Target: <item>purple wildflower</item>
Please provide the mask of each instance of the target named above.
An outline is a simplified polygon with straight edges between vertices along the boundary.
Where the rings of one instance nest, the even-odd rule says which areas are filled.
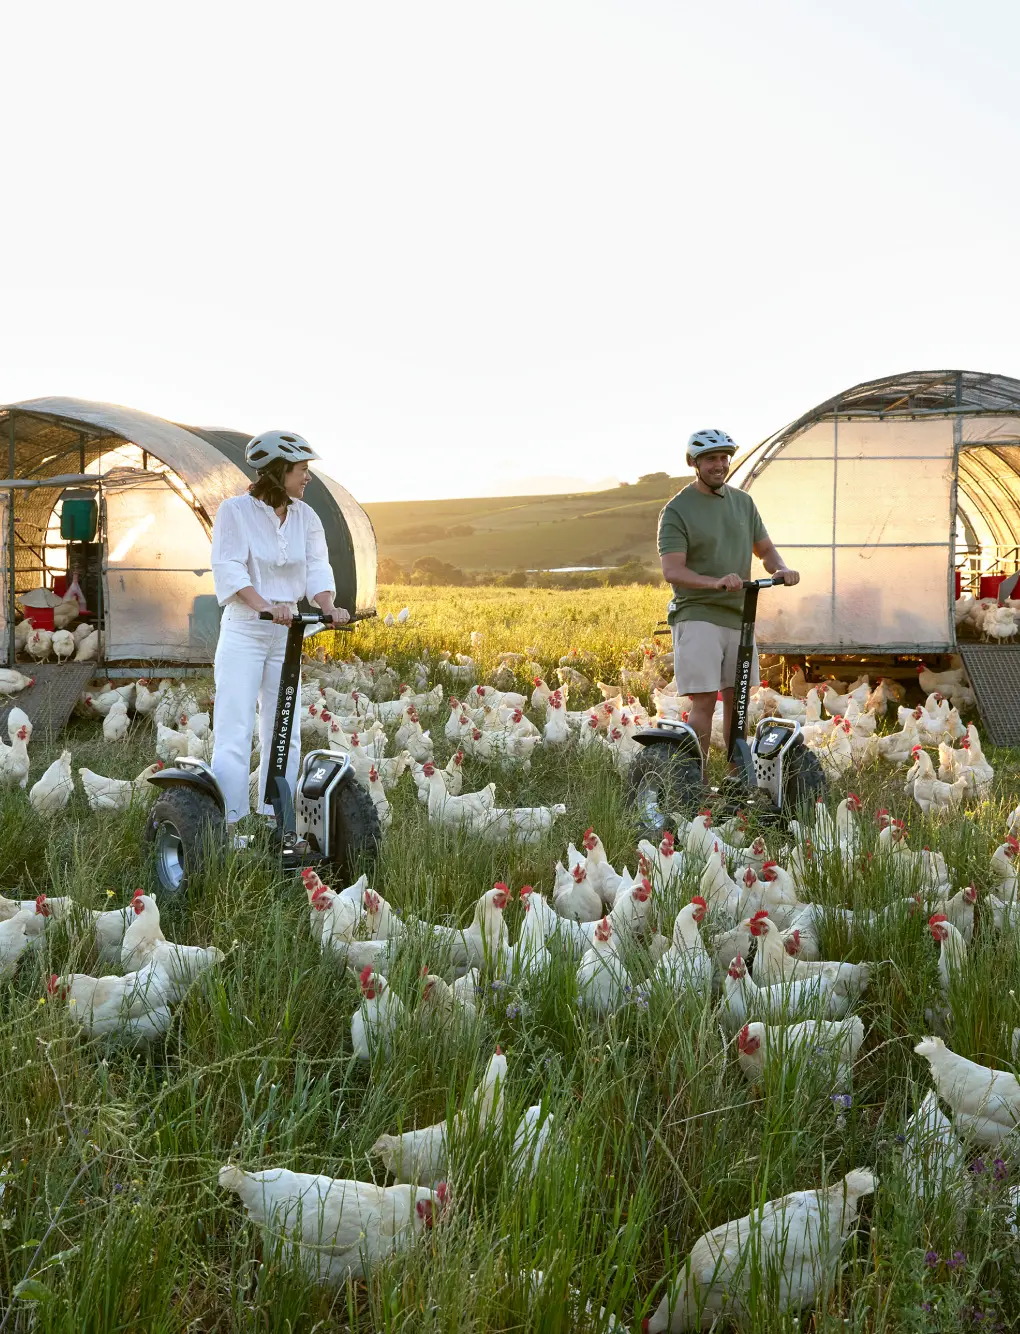
[[[506,1017],[511,1020],[517,1018],[520,1013],[520,1006],[515,1003],[511,1003],[506,1008]]]
[[[960,1267],[966,1263],[966,1256],[963,1251],[955,1250],[951,1258],[947,1260],[947,1267],[954,1270]]]
[[[983,1174],[986,1170],[986,1166],[983,1159],[977,1158],[970,1166],[970,1172],[977,1174]]]
[[[1008,1166],[1002,1158],[996,1158],[993,1162],[993,1176],[996,1181],[1002,1181],[1008,1176],[1009,1172]]]
[[[924,1259],[925,1263],[928,1267],[933,1269],[937,1267],[940,1262],[940,1258],[937,1252],[933,1250],[930,1250],[926,1252]]]

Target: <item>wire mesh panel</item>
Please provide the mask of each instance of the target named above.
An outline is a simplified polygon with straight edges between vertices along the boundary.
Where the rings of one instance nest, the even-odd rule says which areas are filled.
[[[978,700],[981,718],[990,738],[994,744],[1016,746],[1020,744],[1020,646],[1006,645],[961,645],[959,650]]]

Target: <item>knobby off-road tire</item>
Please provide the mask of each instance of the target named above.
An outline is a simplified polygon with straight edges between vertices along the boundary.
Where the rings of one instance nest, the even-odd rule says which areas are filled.
[[[224,819],[220,806],[210,794],[188,787],[168,787],[153,805],[145,831],[146,840],[152,844],[156,877],[161,890],[171,895],[184,893],[190,878],[204,862],[221,850]]]
[[[784,814],[788,817],[802,817],[805,810],[813,810],[817,797],[826,795],[827,782],[818,756],[799,740],[784,757],[783,792]]]
[[[330,837],[331,849],[330,860],[353,880],[361,869],[374,862],[382,836],[380,820],[369,792],[350,774],[339,786],[332,799]]]
[[[645,746],[641,754],[636,757],[629,769],[627,783],[628,800],[639,817],[642,837],[659,838],[666,829],[675,832],[676,822],[673,817],[676,811],[686,816],[692,816],[703,803],[702,767],[699,761],[681,752],[678,747],[667,743],[656,743]]]

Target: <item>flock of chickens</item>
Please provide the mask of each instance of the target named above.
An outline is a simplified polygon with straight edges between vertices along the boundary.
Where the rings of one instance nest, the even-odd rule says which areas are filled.
[[[1017,929],[1020,806],[988,864],[984,886],[955,887],[939,850],[911,848],[904,823],[877,810],[870,834],[860,800],[850,793],[832,814],[825,801],[771,848],[737,815],[717,827],[708,811],[677,822],[677,833],[636,845],[632,869],[612,865],[594,829],[567,846],[546,887],[495,884],[480,894],[467,926],[429,922],[398,911],[366,878],[334,891],[311,868],[302,874],[312,940],[357,975],[360,1001],[351,1018],[352,1050],[363,1061],[387,1059],[402,1028],[438,1017],[474,1030],[493,984],[523,998],[570,973],[578,1013],[597,1023],[628,1006],[668,1006],[687,996],[712,1009],[737,1068],[767,1095],[777,1078],[816,1079],[838,1106],[852,1088],[855,1063],[868,1034],[858,1009],[876,965],[821,957],[824,928],[836,921],[850,936],[885,919],[924,930],[937,948],[946,1009],[930,1013],[932,1034],[943,1031],[954,988],[965,978],[979,897],[983,929]],[[499,807],[494,784],[464,792],[464,755],[527,771],[537,747],[604,749],[622,773],[640,748],[632,733],[650,717],[626,683],[600,686],[602,705],[568,712],[568,692],[587,682],[582,655],[568,654],[552,687],[531,654],[504,654],[493,685],[478,684],[476,662],[465,655],[415,663],[407,686],[386,661],[306,662],[301,728],[305,738],[346,753],[387,827],[394,819],[388,795],[407,773],[430,820],[487,839],[535,842],[547,837],[565,806]],[[380,1135],[371,1150],[394,1184],[224,1165],[218,1180],[317,1280],[334,1283],[363,1275],[456,1209],[457,1145],[501,1127],[509,1061],[498,1047],[456,1113],[434,1125]],[[761,687],[753,712],[797,717],[831,778],[873,759],[901,766],[907,793],[924,813],[951,812],[988,791],[994,776],[975,729],[959,717],[974,701],[961,668],[939,675],[920,670],[925,705],[911,710],[893,683],[810,686],[795,675],[789,696]],[[872,1168],[863,1165],[842,1178],[762,1204],[698,1238],[643,1327],[651,1331],[707,1328],[722,1312],[739,1319],[768,1274],[778,1274],[781,1305],[796,1313],[831,1287],[863,1199],[880,1187]],[[216,947],[184,946],[165,940],[155,899],[139,890],[125,907],[96,913],[65,899],[0,900],[0,977],[58,921],[72,933],[92,932],[99,961],[120,970],[107,976],[54,975],[49,989],[87,1034],[136,1047],[162,1036],[191,982],[225,958]],[[929,1063],[933,1087],[902,1130],[906,1177],[919,1203],[950,1192],[966,1203],[973,1151],[1000,1147],[1020,1122],[1020,1085],[1012,1074],[975,1064],[932,1035],[914,1046]],[[77,771],[93,812],[120,810],[153,793],[147,780],[159,763],[212,752],[213,701],[194,690],[141,680],[128,686],[98,685],[83,697],[81,710],[102,717],[104,736],[117,743],[150,717],[159,760],[130,781]],[[884,907],[859,913],[811,897],[830,873],[843,877],[866,856],[879,859],[889,893]],[[522,1183],[540,1170],[554,1128],[551,1113],[535,1104],[516,1125],[508,1171]],[[11,745],[0,749],[0,782],[26,789],[31,723],[15,708],[9,723]],[[44,816],[62,809],[73,788],[67,751],[27,792]],[[427,963],[414,996],[400,995],[389,981],[393,963],[410,944]],[[651,684],[656,717],[677,718],[689,705],[670,685]],[[524,908],[520,933],[511,942],[504,915],[515,896]],[[441,767],[426,723],[442,728],[451,759]],[[509,688],[522,670],[534,678],[530,697]],[[880,735],[878,721],[889,710],[897,711],[897,729]],[[1020,1029],[1008,1039],[1020,1060]]]

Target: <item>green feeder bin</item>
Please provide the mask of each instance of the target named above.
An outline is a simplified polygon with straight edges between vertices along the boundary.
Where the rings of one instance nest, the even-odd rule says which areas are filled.
[[[68,541],[79,541],[90,542],[94,540],[97,531],[98,511],[96,500],[89,498],[70,498],[63,500],[61,508],[60,533],[62,539]]]

